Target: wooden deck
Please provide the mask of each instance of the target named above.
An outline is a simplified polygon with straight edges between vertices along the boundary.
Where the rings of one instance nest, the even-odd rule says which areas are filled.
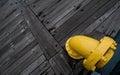
[[[82,65],[82,60],[74,60],[69,57],[65,51],[64,45],[67,39],[72,36],[74,35],[78,35],[78,34],[90,36],[94,38],[99,40],[101,38],[106,35],[111,37],[114,38],[120,30],[120,4],[119,0],[0,0],[0,75],[90,75],[91,73],[84,69]]]

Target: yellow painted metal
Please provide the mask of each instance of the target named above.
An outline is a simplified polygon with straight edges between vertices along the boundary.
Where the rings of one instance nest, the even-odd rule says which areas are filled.
[[[114,53],[114,50],[116,50],[116,46],[117,44],[112,38],[108,37],[104,36],[106,37],[104,37],[99,41],[92,38],[86,36],[82,36],[78,35],[79,36],[74,36],[67,40],[66,45],[66,49],[70,57],[74,58],[75,59],[79,59],[84,58],[83,64],[86,69],[90,71],[95,71],[96,67],[99,68],[101,68],[107,64],[112,57]]]

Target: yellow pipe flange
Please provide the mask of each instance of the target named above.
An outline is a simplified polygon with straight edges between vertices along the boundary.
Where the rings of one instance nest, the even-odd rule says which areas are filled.
[[[79,59],[84,58],[83,64],[86,69],[90,71],[93,71],[97,68],[95,67],[100,68],[101,68],[107,64],[112,57],[114,53],[114,50],[116,50],[116,46],[117,44],[112,38],[108,37],[104,36],[106,37],[104,37],[99,41],[89,37],[85,36],[81,36],[77,35],[79,36],[74,36],[67,40],[66,45],[67,46],[65,46],[68,53],[70,57],[72,57],[74,59]]]

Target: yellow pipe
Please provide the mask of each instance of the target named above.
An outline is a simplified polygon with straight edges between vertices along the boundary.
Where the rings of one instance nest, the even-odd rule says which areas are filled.
[[[111,38],[107,37],[105,37],[99,41],[89,37],[85,36],[75,36],[71,37],[71,38],[67,40],[66,45],[66,49],[70,57],[74,58],[75,59],[79,59],[84,58],[84,62],[83,63],[84,67],[90,71],[94,71],[96,68],[96,67],[100,68],[104,66],[112,57],[114,53],[114,51],[116,48],[115,46],[117,45],[115,41]]]
[[[71,50],[74,50],[82,56],[82,57],[87,58],[91,53],[91,51],[95,49],[99,43],[100,42],[96,40],[88,37],[82,36],[73,36],[75,37],[71,37],[73,38],[69,40],[69,47],[73,49]],[[88,43],[88,41],[89,41],[89,42]]]

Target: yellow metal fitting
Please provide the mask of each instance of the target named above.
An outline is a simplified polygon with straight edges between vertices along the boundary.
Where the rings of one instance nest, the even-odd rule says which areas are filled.
[[[66,45],[67,46],[65,46],[69,56],[73,58],[74,59],[79,59],[84,58],[83,64],[86,69],[90,71],[95,71],[96,67],[99,68],[101,68],[107,64],[112,57],[116,48],[117,43],[111,38],[109,37],[104,36],[106,37],[104,37],[99,41],[92,38],[86,36],[82,36],[78,35],[79,36],[74,36],[67,40]]]

